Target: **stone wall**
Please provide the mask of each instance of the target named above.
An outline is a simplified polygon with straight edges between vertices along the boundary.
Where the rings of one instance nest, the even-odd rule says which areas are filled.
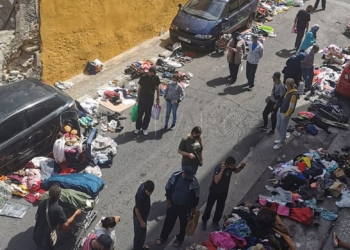
[[[18,0],[13,13],[14,17],[14,30],[0,30],[0,63],[1,75],[0,84],[4,84],[14,82],[29,77],[40,79],[41,77],[41,66],[40,51],[41,45],[39,21],[39,7],[36,0]],[[5,17],[7,19],[10,13],[3,13],[1,19],[2,23]],[[12,4],[13,0],[3,0],[2,2],[6,3],[8,1]],[[12,9],[7,7],[6,9],[11,11]],[[7,29],[13,24],[5,27]]]

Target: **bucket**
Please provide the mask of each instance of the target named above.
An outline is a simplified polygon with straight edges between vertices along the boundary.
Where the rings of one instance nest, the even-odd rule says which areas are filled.
[[[305,83],[301,81],[298,86],[297,89],[297,91],[299,95],[303,95],[305,86]]]
[[[272,27],[268,26],[259,26],[258,29],[262,30],[266,32],[267,32],[267,34],[273,33],[274,29]]]

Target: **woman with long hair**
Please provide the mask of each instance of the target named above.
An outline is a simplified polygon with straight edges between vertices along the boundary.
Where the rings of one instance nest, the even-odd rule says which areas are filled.
[[[303,52],[307,50],[307,49],[315,44],[317,39],[317,31],[319,30],[319,26],[318,24],[314,24],[311,28],[309,32],[308,31],[300,47],[298,52]]]
[[[97,237],[103,234],[106,234],[110,236],[112,240],[111,250],[112,249],[114,249],[116,240],[115,231],[115,229],[114,229],[117,223],[120,222],[120,216],[113,216],[111,217],[102,217],[99,223],[95,226],[94,231],[94,233]]]
[[[187,166],[191,166],[194,170],[194,174],[196,174],[198,167],[203,165],[203,158],[202,154],[203,148],[202,139],[201,137],[202,131],[201,127],[197,126],[192,129],[192,130],[190,134],[189,134],[187,138],[183,138],[180,144],[178,149],[178,153],[182,155],[182,170],[184,170]]]

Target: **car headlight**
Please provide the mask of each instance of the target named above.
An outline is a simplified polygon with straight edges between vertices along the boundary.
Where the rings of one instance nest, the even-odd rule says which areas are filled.
[[[172,24],[171,23],[170,29],[174,30],[178,30],[178,27],[176,25]]]
[[[197,38],[204,39],[208,39],[212,38],[212,35],[202,35],[198,34],[194,36]]]

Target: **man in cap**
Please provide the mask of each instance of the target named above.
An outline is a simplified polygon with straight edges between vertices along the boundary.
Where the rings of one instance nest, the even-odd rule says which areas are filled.
[[[178,171],[172,174],[167,183],[165,188],[166,192],[166,203],[167,207],[166,216],[160,236],[156,242],[159,246],[166,240],[173,229],[173,228],[178,217],[179,218],[180,224],[180,229],[173,244],[173,247],[179,247],[182,243],[184,239],[188,220],[189,217],[194,214],[196,206],[198,205],[200,192],[199,183],[197,179],[194,174],[194,169],[190,166],[186,166],[183,171]]]
[[[148,131],[147,131],[151,116],[151,113],[154,102],[154,93],[156,92],[157,97],[156,99],[156,103],[159,104],[159,90],[160,80],[156,73],[157,70],[155,65],[152,65],[146,73],[141,76],[139,82],[138,95],[136,101],[138,104],[138,117],[136,121],[136,128],[134,132],[137,135],[140,131],[142,129],[144,135],[148,135]]]
[[[94,234],[92,233],[88,235],[83,244],[83,246],[81,250],[110,250],[112,245],[112,240],[110,236],[106,234],[102,234],[98,237]]]
[[[281,73],[279,72],[275,72],[272,77],[273,81],[273,88],[270,96],[266,99],[266,103],[267,103],[263,112],[263,118],[264,122],[263,125],[258,127],[257,129],[262,131],[266,131],[269,129],[267,128],[268,122],[268,116],[271,112],[271,121],[272,125],[270,130],[267,133],[267,135],[273,135],[276,127],[277,119],[277,114],[278,108],[276,104],[280,101],[283,97],[285,93],[285,87],[283,83],[282,85],[281,78]]]
[[[249,88],[247,90],[252,91],[254,84],[255,75],[259,61],[263,56],[264,50],[263,45],[259,42],[257,33],[252,35],[253,42],[249,44],[249,50],[247,60],[246,73],[246,77],[248,81]]]
[[[307,49],[304,53],[305,53],[305,57],[304,59],[301,63],[302,72],[302,76],[305,82],[305,91],[311,90],[310,89],[312,85],[314,74],[314,58],[315,54],[317,54],[319,50],[319,46],[316,44],[311,47]]]
[[[242,58],[246,53],[246,49],[245,42],[242,38],[240,32],[234,32],[233,37],[229,42],[227,46],[227,60],[229,65],[230,77],[230,81],[231,82],[226,85],[230,85],[235,83],[237,79],[238,70],[242,60]]]

